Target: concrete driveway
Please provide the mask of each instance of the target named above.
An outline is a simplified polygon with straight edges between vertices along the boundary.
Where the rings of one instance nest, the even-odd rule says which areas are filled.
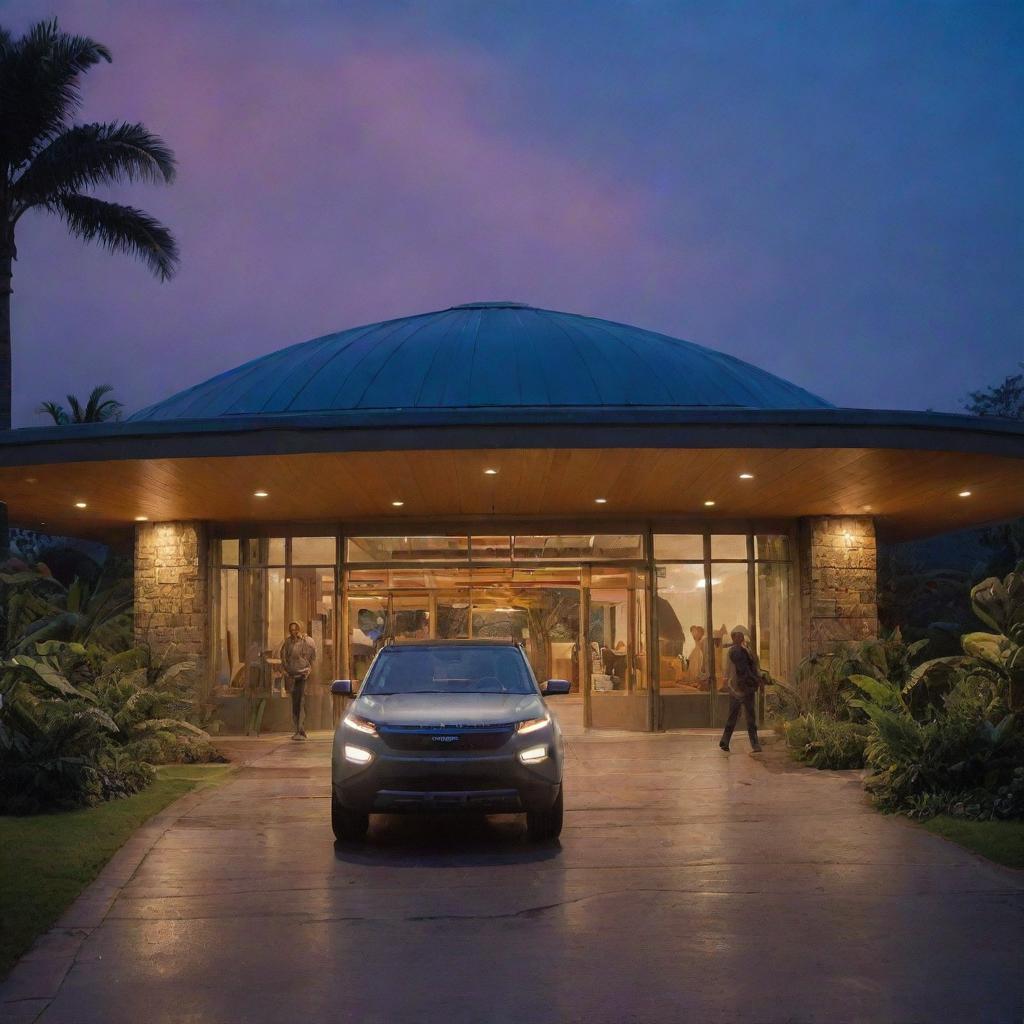
[[[376,819],[365,845],[335,848],[328,824],[329,737],[249,749],[250,758],[232,782],[181,800],[141,833],[0,988],[0,1020],[59,1022],[357,1022],[361,1024],[603,1022],[1019,1022],[1024,1014],[1024,876],[993,866],[907,823],[883,817],[866,806],[854,775],[796,769],[777,747],[751,758],[741,735],[727,758],[709,733],[653,735],[584,733],[574,724],[579,709],[568,706],[567,824],[560,847],[531,847],[518,820]]]

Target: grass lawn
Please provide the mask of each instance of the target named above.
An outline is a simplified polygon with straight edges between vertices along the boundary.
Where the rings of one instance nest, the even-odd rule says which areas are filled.
[[[24,817],[0,817],[0,977],[4,977],[19,957],[38,935],[49,929],[114,854],[141,824],[179,797],[200,785],[218,781],[233,769],[230,765],[169,765],[158,768],[156,781],[144,791],[123,799],[81,810]]]
[[[953,841],[966,848],[1000,864],[1019,869],[1024,869],[1024,821],[968,821],[945,816],[939,816],[923,824],[928,830]]]

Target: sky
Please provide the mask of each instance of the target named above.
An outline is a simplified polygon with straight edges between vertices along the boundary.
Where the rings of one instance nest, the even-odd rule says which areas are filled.
[[[80,121],[141,120],[174,148],[180,170],[173,186],[131,186],[101,194],[142,207],[173,228],[183,263],[174,280],[161,284],[137,261],[83,244],[48,214],[28,214],[18,226],[13,304],[15,426],[45,425],[38,403],[109,382],[130,412],[259,355],[332,331],[471,301],[510,300],[635,324],[731,353],[846,407],[960,410],[970,391],[999,382],[1024,362],[1024,6],[1018,2],[804,0],[732,2],[437,0],[426,2],[167,2],[79,0],[0,0],[0,24],[17,33],[43,17],[105,43],[114,59],[86,75]]]

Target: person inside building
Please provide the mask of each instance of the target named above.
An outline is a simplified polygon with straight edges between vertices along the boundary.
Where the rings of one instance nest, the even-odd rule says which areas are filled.
[[[293,620],[289,625],[289,635],[283,642],[280,653],[282,671],[290,682],[292,701],[292,714],[295,731],[291,739],[296,740],[304,740],[307,736],[304,728],[306,687],[316,656],[316,647],[312,638],[304,634],[298,622]]]
[[[743,710],[752,752],[758,753],[762,750],[758,739],[754,701],[762,682],[757,656],[748,647],[749,634],[745,627],[737,626],[731,632],[732,643],[725,650],[725,682],[730,698],[730,710],[719,746],[723,751],[728,752],[732,734],[738,721],[741,709]]]

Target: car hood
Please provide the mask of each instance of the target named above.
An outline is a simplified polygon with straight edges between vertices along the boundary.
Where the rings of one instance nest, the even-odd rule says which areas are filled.
[[[472,726],[507,723],[544,716],[545,710],[542,699],[535,694],[468,693],[464,694],[410,693],[402,694],[360,696],[353,706],[353,711],[381,725]]]

